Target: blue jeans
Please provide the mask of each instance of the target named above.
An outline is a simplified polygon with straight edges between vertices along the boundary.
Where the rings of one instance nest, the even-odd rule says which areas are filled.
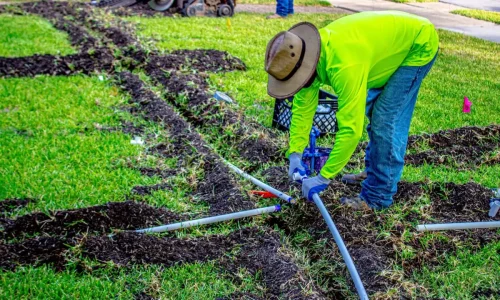
[[[369,142],[365,152],[365,169],[368,177],[362,182],[362,190],[359,196],[371,207],[377,209],[389,207],[393,201],[393,196],[397,191],[397,185],[402,174],[410,125],[419,89],[424,78],[428,73],[433,65],[438,54],[436,54],[432,61],[422,67],[403,66],[398,68],[383,88],[369,90],[367,99],[366,112],[369,122],[367,129],[369,137]]]
[[[277,14],[283,17],[285,17],[290,14],[294,14],[293,1],[294,0],[277,0],[276,13]]]

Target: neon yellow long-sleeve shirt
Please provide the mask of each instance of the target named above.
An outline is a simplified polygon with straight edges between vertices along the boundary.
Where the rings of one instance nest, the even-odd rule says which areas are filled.
[[[438,35],[432,23],[424,18],[398,11],[382,11],[380,12],[366,12],[350,15],[339,19],[319,30],[321,41],[321,51],[317,69],[318,76],[312,85],[299,91],[294,97],[290,130],[290,146],[287,154],[303,152],[308,143],[314,115],[318,104],[318,95],[321,84],[331,85],[338,97],[339,106],[336,115],[338,126],[335,143],[329,158],[321,171],[321,175],[326,178],[333,178],[342,170],[352,155],[362,135],[367,93],[368,89],[383,87],[395,71],[401,66],[423,66],[433,59],[438,49]]]

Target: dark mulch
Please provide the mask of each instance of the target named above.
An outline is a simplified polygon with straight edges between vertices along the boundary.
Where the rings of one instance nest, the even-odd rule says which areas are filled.
[[[41,212],[25,215],[13,220],[8,220],[4,227],[4,236],[8,238],[18,238],[27,235],[41,234],[75,236],[84,233],[108,233],[113,229],[137,229],[154,225],[170,223],[184,219],[184,218],[165,209],[161,208],[156,208],[143,203],[131,201],[123,202],[111,202],[105,205],[94,206],[86,208],[52,212],[48,214],[40,213]]]
[[[156,96],[136,75],[126,72],[121,72],[118,77],[121,88],[129,93],[132,97],[131,101],[139,105],[138,111],[147,119],[158,122],[169,130],[172,146],[170,147],[165,144],[160,144],[149,150],[153,153],[170,157],[176,157],[187,162],[191,159],[198,160],[204,171],[204,179],[196,188],[196,193],[201,196],[201,200],[206,201],[210,206],[210,214],[213,215],[244,210],[255,207],[248,196],[241,192],[237,184],[233,181],[231,172],[224,164],[219,156],[214,153],[198,133],[190,128],[189,124],[176,113],[167,103]]]
[[[193,74],[187,75],[174,71],[167,73],[163,69],[150,66],[148,74],[157,82],[165,86],[168,92],[167,96],[167,100],[178,108],[186,119],[192,124],[198,128],[212,131],[212,133],[209,137],[214,138],[213,130],[217,129],[219,134],[226,137],[226,142],[237,150],[240,156],[249,162],[256,165],[271,161],[284,161],[280,146],[275,141],[276,136],[272,132],[253,122],[248,121],[244,116],[233,111],[224,104],[217,101],[208,95],[206,91],[208,86],[202,74]],[[178,95],[184,95],[188,101],[187,103],[182,103],[178,101]],[[220,65],[225,65],[221,61]],[[210,68],[209,64],[206,68]]]
[[[8,198],[10,199],[5,199],[0,201],[0,215],[6,215],[6,214],[14,212],[26,206],[30,203],[34,202],[37,200],[30,198],[25,198],[21,199],[17,198]]]
[[[68,249],[70,244],[75,244],[59,237],[37,237],[19,243],[9,244],[0,241],[0,269],[9,270],[14,270],[19,265],[32,265],[37,266],[45,264],[50,264],[57,270],[63,270],[66,263],[65,253]]]
[[[146,167],[140,167],[138,170],[140,171],[142,175],[149,176],[149,177],[158,176],[161,178],[166,178],[174,176],[176,176],[178,172],[177,170],[165,169]]]
[[[151,195],[153,192],[161,190],[171,190],[172,188],[170,184],[166,183],[160,183],[158,184],[146,186],[134,186],[132,189],[132,193],[143,196],[146,195]]]
[[[106,49],[99,48],[93,52],[76,54],[65,56],[41,55],[37,55],[26,57],[12,58],[0,57],[0,77],[33,77],[37,75],[58,75],[87,74],[91,74],[98,71],[111,71],[113,67],[114,56]]]
[[[237,70],[246,70],[245,64],[239,59],[232,56],[228,53],[224,51],[214,50],[177,50],[163,56],[152,56],[145,70],[149,73],[155,72],[157,69],[164,70],[180,70],[188,68],[201,72],[221,72]]]
[[[464,127],[448,130],[443,130],[433,134],[427,134],[409,137],[408,149],[418,149],[418,145],[425,144],[431,149],[420,152],[409,154],[405,157],[406,163],[414,165],[431,164],[442,164],[455,165],[473,168],[485,162],[494,151],[499,149],[500,139],[500,125],[492,125],[485,127]]]

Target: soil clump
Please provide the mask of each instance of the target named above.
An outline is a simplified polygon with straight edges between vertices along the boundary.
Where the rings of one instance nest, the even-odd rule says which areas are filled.
[[[107,204],[78,209],[51,212],[47,214],[39,212],[21,216],[13,220],[8,220],[4,226],[3,236],[10,239],[19,238],[28,235],[62,235],[70,237],[85,233],[109,233],[113,229],[131,230],[151,226],[170,223],[182,220],[185,218],[162,208],[156,208],[143,203],[131,201],[123,202],[111,202]]]

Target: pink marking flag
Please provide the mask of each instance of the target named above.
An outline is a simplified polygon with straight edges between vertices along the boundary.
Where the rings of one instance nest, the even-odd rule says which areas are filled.
[[[470,113],[471,111],[472,102],[468,99],[469,98],[465,96],[464,98],[463,109],[463,113]]]

